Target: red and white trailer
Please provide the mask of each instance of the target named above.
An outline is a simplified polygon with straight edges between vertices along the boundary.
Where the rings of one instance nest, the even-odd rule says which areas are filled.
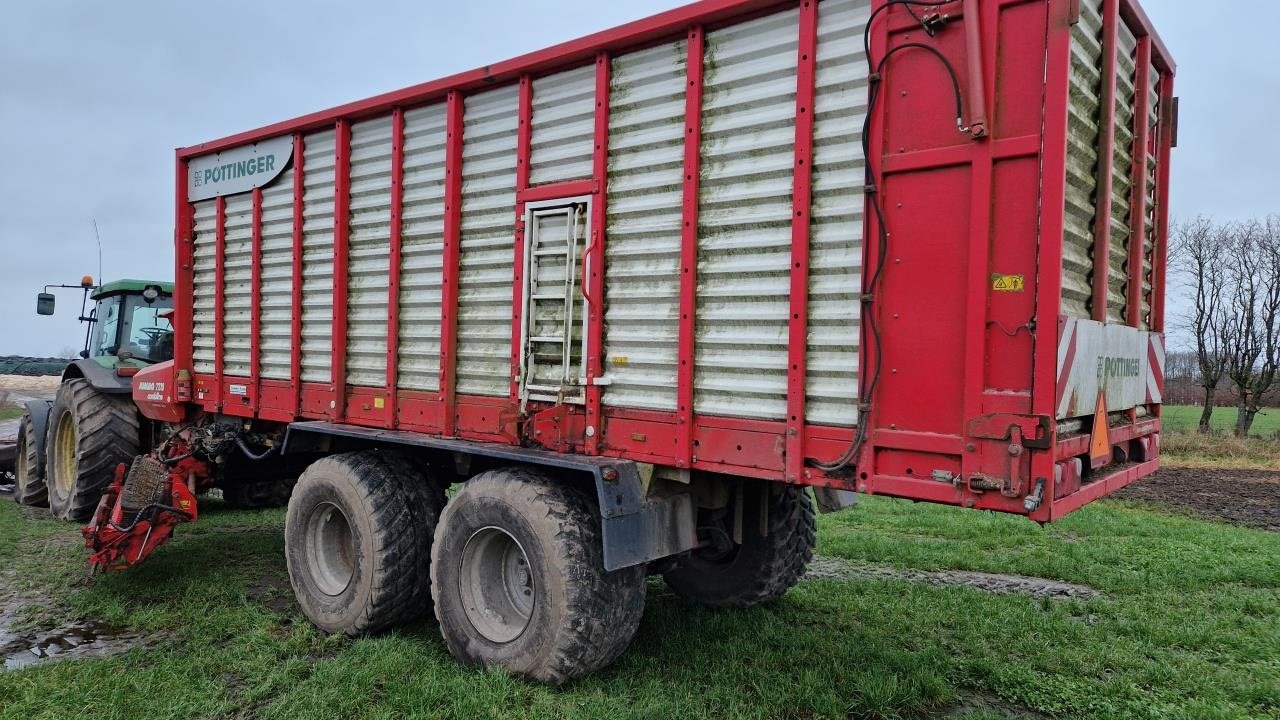
[[[662,572],[680,595],[712,605],[748,605],[773,599],[798,579],[814,543],[811,485],[822,502],[838,507],[854,491],[1015,513],[1050,522],[1156,469],[1159,455],[1169,159],[1176,133],[1173,60],[1135,0],[707,0],[526,56],[177,151],[175,361],[137,374],[134,396],[144,415],[176,433],[155,455],[195,452],[217,474],[216,452],[312,454],[289,505],[287,540],[291,577],[307,616],[327,630],[357,632],[385,627],[423,608],[429,554],[437,617],[455,656],[558,682],[611,662],[630,640],[643,606],[645,568]],[[445,505],[442,488],[458,481],[463,489]]]

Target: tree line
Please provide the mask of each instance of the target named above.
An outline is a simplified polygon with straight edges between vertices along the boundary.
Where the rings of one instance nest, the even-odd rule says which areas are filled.
[[[1170,235],[1169,260],[1172,277],[1188,286],[1191,306],[1177,318],[1189,335],[1192,348],[1185,361],[1195,365],[1191,370],[1203,391],[1199,429],[1207,434],[1220,391],[1233,394],[1238,413],[1234,432],[1246,437],[1265,400],[1280,379],[1280,216],[1274,215],[1262,219],[1222,222],[1203,216],[1175,224]]]

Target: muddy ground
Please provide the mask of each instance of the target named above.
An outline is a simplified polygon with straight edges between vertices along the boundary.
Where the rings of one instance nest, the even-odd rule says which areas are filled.
[[[1213,470],[1178,468],[1163,468],[1156,474],[1114,494],[1114,498],[1152,503],[1209,519],[1280,532],[1280,472],[1239,470]]]
[[[60,382],[60,376],[38,376],[34,377],[11,375],[0,375],[0,409],[12,405],[21,405],[32,400],[43,399],[52,399]],[[0,441],[17,437],[18,419],[0,421]]]

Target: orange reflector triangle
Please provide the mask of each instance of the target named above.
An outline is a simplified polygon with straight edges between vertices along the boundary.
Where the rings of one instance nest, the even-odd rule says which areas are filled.
[[[1110,460],[1112,452],[1112,447],[1109,437],[1109,430],[1108,415],[1105,400],[1105,393],[1100,392],[1098,398],[1093,424],[1090,451],[1091,460],[1104,462]]]

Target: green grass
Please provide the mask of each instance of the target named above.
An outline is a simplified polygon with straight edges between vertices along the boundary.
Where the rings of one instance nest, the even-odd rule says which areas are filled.
[[[11,406],[0,406],[0,421],[6,421],[20,417],[23,413],[24,409],[20,407],[9,405]]]
[[[1010,707],[1066,718],[1280,718],[1280,535],[1220,525],[1105,500],[1046,528],[1015,517],[873,498],[821,523],[820,553],[854,560],[925,569],[954,568],[1026,574],[1090,585],[1106,594],[1101,599],[1060,601],[883,580],[804,582],[771,608],[718,612],[689,607],[652,580],[645,620],[630,651],[612,668],[559,690],[454,665],[429,620],[391,635],[355,640],[318,634],[292,607],[282,556],[282,511],[234,512],[208,501],[198,525],[179,527],[177,538],[140,567],[79,588],[83,557],[76,528],[50,521],[23,521],[12,503],[0,503],[0,561],[27,583],[50,588],[59,605],[30,615],[29,623],[50,623],[72,617],[96,618],[161,636],[159,644],[112,659],[65,661],[0,674],[0,718],[402,718],[813,718],[1010,717]],[[948,716],[977,696],[984,708]]]
[[[1170,431],[1191,432],[1197,430],[1202,408],[1195,406],[1170,406],[1163,406],[1162,414],[1163,426]],[[1263,408],[1256,417],[1249,433],[1266,438],[1275,439],[1280,432],[1280,408]],[[1237,409],[1233,407],[1215,408],[1211,421],[1211,427],[1216,431],[1227,433],[1233,432],[1238,414]]]

